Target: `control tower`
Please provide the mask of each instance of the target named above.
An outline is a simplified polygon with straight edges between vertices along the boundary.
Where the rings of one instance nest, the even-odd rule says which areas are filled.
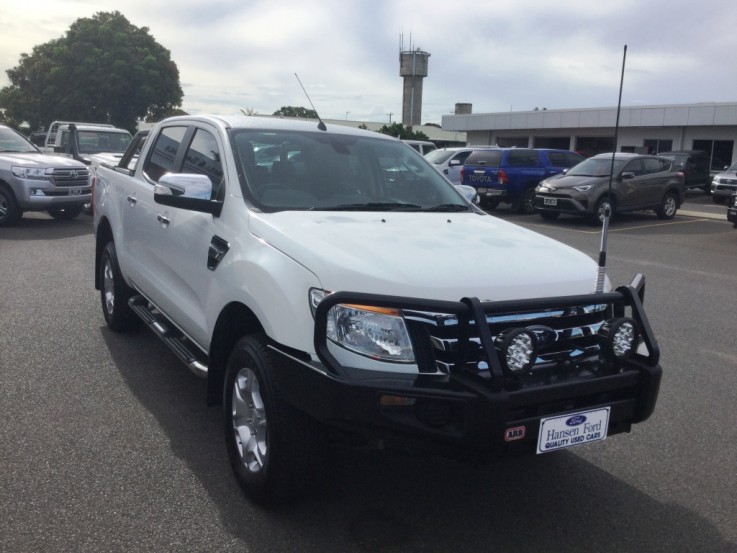
[[[400,75],[403,79],[402,124],[409,127],[416,125],[421,125],[422,94],[423,80],[428,74],[428,60],[430,54],[418,48],[413,48],[410,43],[410,50],[404,50],[403,43],[403,37],[400,37]]]

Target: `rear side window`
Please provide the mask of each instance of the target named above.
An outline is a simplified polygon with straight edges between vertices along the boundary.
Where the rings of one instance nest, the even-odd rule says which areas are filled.
[[[646,174],[658,173],[659,172],[666,171],[670,165],[670,163],[668,163],[664,160],[652,158],[648,158],[643,160],[644,172]]]
[[[508,165],[511,167],[539,167],[538,153],[533,150],[510,150],[508,157]]]
[[[500,165],[502,157],[502,150],[484,150],[472,152],[466,160],[465,165],[482,165],[496,167]]]
[[[162,131],[157,137],[151,153],[143,170],[149,178],[156,182],[165,174],[174,170],[174,164],[177,152],[186,132],[187,127],[166,127]]]
[[[572,152],[566,152],[562,151],[560,152],[548,152],[547,155],[550,164],[555,167],[559,167],[570,168],[583,161],[584,158]]]

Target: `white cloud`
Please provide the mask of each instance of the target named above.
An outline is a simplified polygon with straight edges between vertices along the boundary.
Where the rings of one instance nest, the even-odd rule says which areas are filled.
[[[102,11],[120,10],[135,26],[145,26],[178,65],[185,95],[183,109],[193,112],[237,113],[241,108],[269,114],[285,105],[310,106],[293,74],[297,73],[323,118],[345,118],[379,121],[400,120],[402,84],[398,65],[399,39],[430,52],[429,73],[423,88],[423,121],[437,122],[459,102],[473,103],[474,112],[554,108],[601,107],[616,105],[624,43],[628,48],[623,103],[663,104],[736,100],[737,77],[725,61],[737,48],[737,34],[732,32],[721,1],[705,0],[696,5],[678,5],[657,0],[645,4],[632,0],[547,2],[540,0],[502,2],[403,0],[324,0],[308,3],[299,1],[185,0],[130,0],[124,4],[111,0],[28,0],[4,6],[0,14],[0,70],[16,67],[22,52],[30,53],[34,46],[62,36],[75,20]],[[3,72],[0,85],[8,83]]]

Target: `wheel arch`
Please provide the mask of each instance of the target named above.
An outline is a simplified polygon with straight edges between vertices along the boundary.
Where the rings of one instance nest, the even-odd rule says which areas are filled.
[[[232,302],[224,307],[217,319],[211,339],[207,378],[207,405],[218,405],[222,403],[225,372],[228,358],[233,348],[240,338],[246,335],[264,331],[263,326],[254,312],[245,305],[239,302]]]

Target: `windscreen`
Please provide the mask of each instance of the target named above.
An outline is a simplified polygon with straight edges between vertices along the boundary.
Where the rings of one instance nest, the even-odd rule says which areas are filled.
[[[9,128],[0,128],[0,152],[24,153],[39,152],[26,138]]]
[[[81,130],[78,132],[79,140],[79,149],[80,153],[88,154],[103,153],[120,153],[124,152],[131,141],[131,135],[120,132],[112,132],[97,130],[92,131],[88,130]]]
[[[288,210],[338,210],[371,211],[405,210],[410,211],[433,210],[462,211],[469,210],[469,205],[460,193],[421,156],[401,142],[377,137],[315,132],[234,129],[231,134],[235,154],[245,194],[260,208],[267,211]]]
[[[603,176],[608,176],[612,168],[612,161],[611,157],[604,157],[600,158],[590,158],[578,164],[567,172],[567,176],[590,176],[594,177]],[[613,175],[619,174],[619,172],[629,160],[625,159],[615,159]]]

